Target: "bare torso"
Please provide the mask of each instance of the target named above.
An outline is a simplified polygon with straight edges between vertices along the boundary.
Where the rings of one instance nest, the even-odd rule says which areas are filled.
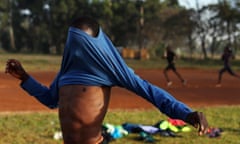
[[[87,144],[96,144],[101,138],[101,128],[104,117],[107,111],[108,106],[110,97],[111,89],[110,87],[85,86],[81,85],[68,85],[60,88],[59,95],[59,117],[62,130],[65,144],[78,144],[82,143]]]

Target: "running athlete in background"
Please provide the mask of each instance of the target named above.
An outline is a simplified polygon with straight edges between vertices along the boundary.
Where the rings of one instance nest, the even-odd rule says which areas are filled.
[[[222,76],[224,72],[228,72],[229,74],[238,78],[240,78],[240,76],[233,72],[232,68],[231,67],[230,61],[234,58],[232,51],[229,45],[227,45],[226,47],[225,45],[224,51],[221,57],[221,61],[222,60],[224,65],[222,69],[219,70],[218,81],[216,87],[221,87],[221,84]]]
[[[49,87],[44,86],[38,82],[26,72],[19,61],[14,59],[8,60],[6,66],[6,72],[21,80],[21,87],[31,95],[35,97],[39,101],[50,108],[59,108],[59,118],[63,136],[64,144],[96,144],[103,143],[104,139],[101,134],[101,129],[103,120],[107,111],[110,98],[111,88],[115,86],[122,87],[134,92],[154,105],[163,113],[172,118],[180,119],[192,125],[198,129],[199,135],[206,134],[208,127],[208,123],[203,113],[201,112],[194,111],[183,103],[177,100],[166,91],[142,79],[134,73],[134,71],[127,66],[110,40],[102,30],[97,21],[89,17],[81,17],[73,21],[73,22],[70,26],[62,60],[61,69],[52,83]]]
[[[166,51],[164,55],[164,58],[166,58],[168,63],[168,64],[165,68],[163,72],[165,77],[167,81],[167,86],[171,86],[172,85],[172,81],[170,80],[168,74],[166,73],[170,70],[172,70],[174,72],[184,85],[186,85],[186,79],[185,81],[177,70],[175,66],[176,53],[175,55],[175,53],[170,46],[167,46]]]

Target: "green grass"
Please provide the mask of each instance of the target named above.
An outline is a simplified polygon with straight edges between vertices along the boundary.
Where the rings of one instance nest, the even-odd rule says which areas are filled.
[[[58,55],[51,55],[31,54],[16,54],[0,53],[0,67],[3,71],[5,69],[5,65],[7,60],[13,58],[18,60],[21,61],[25,69],[29,71],[58,71],[60,67],[62,58],[62,56]],[[218,59],[206,59],[208,60],[196,59],[183,58],[181,59],[176,60],[176,66],[179,68],[187,68],[206,69],[210,69],[208,68],[214,69],[218,69],[222,67],[222,61]],[[165,67],[166,65],[166,61],[165,59],[157,58],[153,58],[149,60],[146,60],[126,59],[125,61],[128,65],[129,66],[134,69],[161,69]],[[239,70],[240,60],[238,59],[232,61],[232,65],[234,69]]]
[[[18,60],[21,61],[25,69],[29,71],[58,71],[60,67],[62,58],[62,56],[58,55],[51,55],[31,54],[16,54],[0,53],[0,69],[4,70],[5,69],[5,65],[7,60],[13,58]],[[196,59],[183,58],[181,59],[176,60],[176,66],[179,68],[187,68],[206,69],[210,69],[208,68],[214,69],[218,69],[222,67],[222,61],[218,59],[206,59],[208,60]],[[153,58],[149,60],[146,60],[126,59],[125,61],[128,65],[129,66],[134,69],[161,69],[165,67],[166,65],[166,61],[165,59],[157,58]],[[232,65],[235,71],[236,70],[240,70],[239,66],[240,64],[240,59],[237,59],[232,61]]]
[[[59,70],[61,63],[62,56],[51,55],[47,55],[31,54],[0,54],[0,67],[3,71],[5,69],[5,65],[7,60],[10,59],[16,59],[20,61],[26,70],[31,71],[55,71]]]
[[[205,59],[207,60],[199,59],[195,59],[184,58],[176,60],[176,67],[179,68],[186,68],[205,69],[219,69],[223,66],[223,62],[221,60],[217,59]],[[167,64],[166,60],[165,59],[157,58],[152,58],[154,59],[146,60],[137,60],[129,59],[125,60],[127,64],[131,67],[135,69],[147,68],[148,69],[163,69]],[[238,59],[239,60],[234,60],[231,62],[232,64],[233,69],[240,70],[239,66],[240,64],[240,60]]]
[[[0,114],[0,144],[62,144],[62,140],[54,140],[53,137],[54,132],[59,131],[60,128],[57,113],[55,112],[34,112],[32,113],[6,113]],[[240,127],[240,116],[239,109],[240,111],[240,106],[218,106],[220,107],[195,108],[195,110],[203,111],[206,115],[209,122],[210,126],[215,127],[222,128],[224,132],[222,133],[221,137],[215,138],[210,138],[206,136],[198,136],[196,129],[192,128],[192,132],[182,133],[178,133],[181,137],[174,138],[170,137],[162,137],[159,135],[154,135],[154,137],[158,143],[165,144],[163,143],[172,144],[235,144],[239,141]],[[165,120],[168,118],[153,108],[149,110],[109,110],[105,118],[104,122],[116,125],[120,125],[126,122],[134,123],[137,124],[152,125],[161,120]],[[144,142],[134,140],[139,136],[136,134],[129,134],[128,136],[118,139],[111,144],[140,144]]]

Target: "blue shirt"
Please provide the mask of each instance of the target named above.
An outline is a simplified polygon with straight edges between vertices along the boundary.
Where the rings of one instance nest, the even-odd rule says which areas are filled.
[[[133,92],[142,97],[151,103],[155,106],[162,112],[168,116],[172,118],[180,119],[185,120],[186,116],[192,111],[191,109],[181,102],[177,100],[166,91],[152,84],[136,75],[133,70],[128,67],[112,43],[100,28],[99,33],[97,37],[92,37],[87,34],[79,29],[73,27],[69,27],[68,36],[66,44],[64,51],[62,63],[61,68],[57,76],[49,88],[48,88],[35,81],[31,76],[27,81],[22,84],[22,88],[26,90],[29,94],[35,96],[40,102],[49,107],[53,108],[58,106],[58,91],[61,86],[77,84],[95,86],[117,86],[125,88]]]

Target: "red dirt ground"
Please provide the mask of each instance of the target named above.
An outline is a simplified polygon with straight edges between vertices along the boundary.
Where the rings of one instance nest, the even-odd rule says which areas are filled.
[[[172,72],[169,72],[169,76],[173,82],[173,85],[170,87],[166,87],[166,81],[164,78],[162,70],[136,70],[136,73],[144,79],[149,81],[154,84],[166,90],[170,93],[177,99],[183,102],[192,107],[202,107],[222,105],[240,105],[239,91],[240,93],[240,79],[231,76],[227,73],[223,75],[222,83],[222,87],[215,87],[218,75],[217,70],[210,70],[188,69],[179,69],[179,71],[182,75],[187,81],[187,85],[183,86],[177,78]],[[2,72],[0,75],[1,82],[0,85],[0,112],[19,111],[48,111],[49,109],[44,106],[40,104],[32,97],[31,97],[19,87],[19,81],[12,77]],[[153,108],[153,106],[149,103],[140,97],[122,88],[115,87],[112,91],[112,95],[110,105],[110,109],[117,109],[123,108],[127,109],[134,108],[142,109]],[[30,72],[30,74],[43,84],[47,86],[51,83],[56,73],[50,71],[48,72]]]

